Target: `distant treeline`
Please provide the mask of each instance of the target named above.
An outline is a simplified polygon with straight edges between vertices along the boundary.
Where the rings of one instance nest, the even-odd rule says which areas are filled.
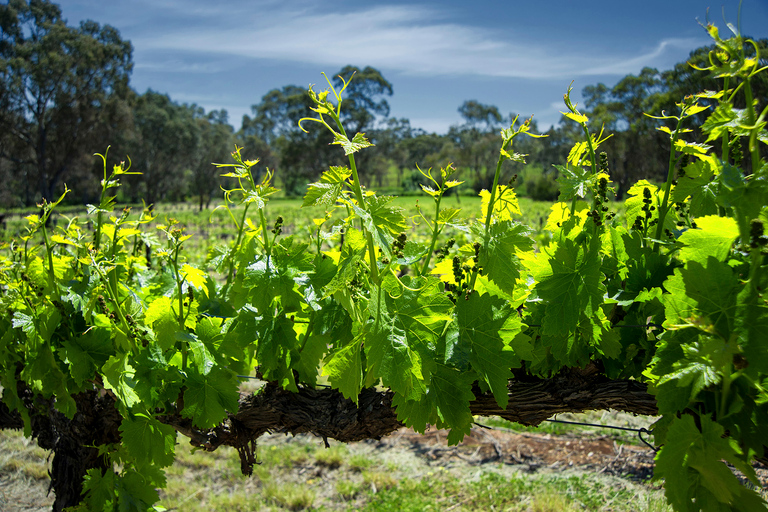
[[[197,105],[178,103],[165,94],[149,90],[141,95],[130,87],[133,46],[112,27],[86,20],[77,27],[66,26],[59,6],[46,0],[12,0],[0,6],[0,208],[27,206],[59,196],[65,183],[73,191],[66,199],[71,202],[97,202],[103,163],[92,155],[110,146],[109,166],[129,156],[132,170],[142,174],[127,176],[120,191],[126,201],[163,201],[196,200],[203,209],[219,194],[219,171],[210,162],[227,162],[235,145],[244,147],[243,155],[260,161],[260,170],[272,169],[287,195],[298,195],[329,166],[347,164],[339,149],[330,145],[326,131],[310,125],[305,133],[298,123],[312,105],[305,88],[290,84],[268,92],[243,119],[240,131],[233,130],[225,110],[207,112]],[[345,92],[344,122],[353,132],[363,132],[376,146],[357,155],[362,180],[369,185],[404,193],[418,190],[421,176],[415,168],[441,167],[453,162],[470,192],[490,187],[497,158],[499,129],[513,122],[514,114],[504,116],[497,107],[468,99],[458,109],[464,122],[440,135],[412,127],[408,119],[391,118],[387,98],[393,94],[393,86],[376,68],[347,66],[334,75],[335,86],[355,75]],[[656,128],[669,123],[643,114],[675,113],[683,96],[717,88],[713,77],[695,68],[707,66],[709,46],[692,51],[689,60],[665,71],[645,67],[636,75],[627,75],[611,88],[601,83],[582,90],[593,132],[613,135],[602,147],[608,154],[611,174],[620,197],[637,178],[664,181],[669,157],[669,136]],[[572,145],[584,135],[578,125],[564,118],[541,139],[516,140],[515,152],[527,154],[526,163],[511,163],[503,170],[505,183],[516,174],[519,191],[538,199],[555,200],[558,171],[553,165],[564,165]],[[768,100],[768,75],[762,73],[752,80],[752,95],[760,113]],[[768,65],[768,39],[758,40],[760,65]],[[687,127],[697,133],[707,115],[704,111]],[[730,154],[738,154],[739,144],[746,150],[747,140],[734,139]]]

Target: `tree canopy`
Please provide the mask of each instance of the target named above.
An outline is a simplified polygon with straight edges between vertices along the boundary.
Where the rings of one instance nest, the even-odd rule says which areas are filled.
[[[133,50],[114,28],[86,21],[75,28],[65,24],[59,6],[47,0],[13,0],[0,7],[0,204],[4,206],[28,205],[53,197],[64,181],[79,191],[66,201],[92,202],[97,191],[91,179],[95,170],[92,155],[110,145],[117,159],[131,158],[142,177],[127,179],[123,193],[132,200],[145,195],[150,201],[177,200],[195,197],[200,205],[208,205],[215,168],[204,169],[206,160],[219,161],[237,145],[244,148],[243,153],[260,160],[257,176],[272,168],[286,195],[297,195],[330,165],[345,165],[344,157],[337,155],[314,126],[299,127],[299,121],[313,105],[303,86],[287,85],[269,90],[234,129],[222,111],[207,113],[197,105],[180,104],[161,92],[134,93],[129,86]],[[390,118],[389,98],[394,94],[393,84],[374,67],[348,65],[327,77],[338,90],[346,84],[342,121],[351,134],[362,133],[375,147],[358,157],[362,182],[417,192],[424,178],[415,168],[441,167],[452,161],[474,192],[490,187],[496,155],[493,141],[501,126],[520,114],[520,123],[530,112],[504,113],[497,106],[472,98],[457,107],[462,120],[443,134],[427,133],[412,125],[407,118]],[[706,69],[712,45],[692,51],[688,60],[666,71],[647,67],[624,77],[611,86],[602,83],[587,85],[582,91],[592,131],[613,135],[604,143],[620,199],[639,177],[661,181],[667,161],[665,134],[657,131],[661,121],[642,114],[672,112],[680,97],[715,88],[716,80]],[[540,139],[520,141],[525,162],[504,162],[503,182],[517,174],[519,192],[540,199],[555,200],[558,168],[582,132],[565,116]],[[768,81],[759,74],[752,83],[752,96],[762,110],[768,96]],[[698,137],[707,112],[699,113],[685,121]],[[759,62],[768,62],[768,40],[757,40]],[[732,140],[734,155],[743,141]],[[736,108],[744,108],[744,98],[738,97]],[[702,101],[714,109],[715,99]]]
[[[122,103],[128,92],[128,81],[132,66],[132,46],[111,26],[85,21],[77,28],[67,26],[57,5],[43,0],[12,0],[0,7],[0,88],[3,97],[0,111],[1,157],[9,162],[17,176],[26,176],[22,181],[34,185],[24,191],[26,202],[33,198],[52,199],[63,176],[74,174],[85,156],[92,154],[95,145],[104,146],[125,123],[125,112]]]

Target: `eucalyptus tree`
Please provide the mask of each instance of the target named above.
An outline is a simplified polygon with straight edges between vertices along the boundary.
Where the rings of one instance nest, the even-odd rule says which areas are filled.
[[[306,88],[288,84],[280,89],[273,89],[263,96],[260,103],[253,105],[251,116],[244,116],[241,131],[238,135],[241,140],[262,141],[269,145],[275,154],[275,163],[278,170],[277,175],[282,181],[287,194],[301,193],[305,184],[321,174],[330,165],[346,165],[346,159],[330,146],[320,130],[308,126],[305,132],[298,123],[314,105],[307,93]],[[346,66],[330,79],[337,85],[355,75],[345,92],[343,121],[350,127],[350,135],[374,128],[376,120],[387,117],[389,111],[388,103],[380,96],[392,94],[392,87],[375,68],[367,67],[362,70],[353,66]],[[367,155],[358,163],[364,176],[372,156]],[[370,137],[374,144],[376,137]]]
[[[199,133],[198,141],[191,168],[192,172],[191,193],[198,198],[199,210],[208,207],[215,191],[219,190],[221,171],[213,163],[227,162],[230,158],[230,154],[234,147],[234,137],[233,128],[228,122],[227,110],[213,110],[206,114],[202,107],[194,109],[196,123]]]
[[[124,128],[126,110],[119,105],[129,92],[128,81],[132,66],[132,46],[111,26],[84,20],[77,28],[68,26],[63,18],[59,6],[46,0],[10,0],[0,6],[0,130],[4,136],[0,148],[0,156],[19,173],[23,173],[27,188],[24,192],[24,200],[28,205],[41,197],[49,200],[56,195],[56,188],[65,178],[71,183],[71,176],[91,169],[90,158],[96,150],[101,150],[116,133]]]
[[[476,190],[487,189],[491,188],[498,154],[495,146],[497,137],[503,118],[496,106],[483,104],[475,100],[467,100],[457,109],[465,122],[461,125],[453,126],[449,129],[448,136],[453,142],[457,151],[457,166],[469,170],[473,179],[473,185]]]
[[[195,118],[197,107],[176,103],[167,95],[150,90],[136,98],[133,113],[134,122],[133,131],[134,138],[130,143],[128,152],[132,161],[132,170],[142,174],[131,177],[132,195],[144,198],[150,204],[167,199],[177,200],[182,199],[187,195],[191,178],[191,168],[195,164],[196,150],[200,141],[200,129]]]

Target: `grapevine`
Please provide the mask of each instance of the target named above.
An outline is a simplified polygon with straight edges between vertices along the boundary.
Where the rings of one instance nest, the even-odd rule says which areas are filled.
[[[226,170],[223,208],[237,231],[233,244],[211,250],[203,266],[186,259],[183,244],[191,237],[171,218],[148,233],[152,213],[117,213],[110,192],[131,167],[119,163],[108,176],[105,155],[100,205],[87,208],[93,234],[76,218],[51,230],[48,221],[60,201],[41,204],[41,214],[28,216],[27,233],[0,254],[0,383],[3,389],[3,426],[20,427],[63,457],[53,464],[57,510],[153,510],[180,432],[202,449],[236,446],[247,474],[257,460],[256,441],[267,430],[306,431],[347,441],[385,435],[403,424],[423,433],[429,425],[450,430],[449,443],[459,443],[470,431],[474,414],[492,414],[535,425],[557,411],[614,408],[660,416],[653,429],[657,477],[665,480],[665,494],[676,511],[767,509],[759,494],[740,483],[731,466],[757,485],[752,462],[768,458],[768,342],[767,263],[768,167],[758,145],[768,143],[767,108],[757,113],[749,79],[762,71],[754,43],[737,36],[723,41],[714,25],[707,28],[716,45],[709,70],[724,81],[724,90],[685,97],[674,113],[654,113],[671,142],[667,181],[659,185],[642,180],[629,189],[625,217],[612,212],[610,168],[598,149],[607,137],[590,133],[589,119],[565,93],[566,117],[580,125],[584,135],[560,168],[560,199],[547,219],[548,243],[535,243],[532,229],[514,220],[521,213],[513,182],[499,184],[503,163],[525,161],[513,148],[516,137],[534,136],[527,121],[501,130],[498,162],[491,191],[483,191],[479,220],[462,220],[460,210],[443,206],[444,193],[461,185],[452,166],[422,172],[433,210],[418,210],[430,233],[426,244],[409,236],[409,221],[388,197],[363,188],[354,155],[372,145],[362,132],[349,137],[342,123],[343,89],[308,90],[314,105],[301,129],[325,129],[348,158],[349,166],[328,168],[307,190],[303,203],[328,209],[309,238],[283,233],[283,218],[269,219],[269,200],[276,191],[271,171],[258,183],[252,170],[260,163],[234,151],[232,163],[216,164]],[[298,396],[306,403],[333,403],[338,415],[306,424],[292,415]],[[49,428],[65,436],[88,429],[94,435],[76,450],[40,435]],[[686,119],[708,110],[704,143],[687,140]],[[253,375],[268,383],[254,396],[240,397],[240,379]],[[66,481],[66,460],[80,461],[80,481]],[[466,234],[463,245],[443,236],[448,225]],[[255,419],[245,411],[273,411]],[[719,157],[707,142],[721,141]],[[344,220],[328,226],[335,210]],[[149,246],[155,265],[140,249]],[[321,376],[332,388],[318,389]],[[577,399],[561,391],[576,389]]]

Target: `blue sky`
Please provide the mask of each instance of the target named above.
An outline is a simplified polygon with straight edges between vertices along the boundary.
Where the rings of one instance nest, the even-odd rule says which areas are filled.
[[[664,70],[685,59],[691,50],[711,42],[696,20],[704,22],[710,7],[709,18],[726,33],[723,10],[727,21],[736,24],[739,4],[737,0],[719,0],[719,4],[704,0],[582,1],[398,1],[376,2],[339,0],[333,3],[286,0],[63,0],[58,3],[71,26],[86,18],[116,27],[134,46],[133,88],[142,93],[148,88],[169,94],[176,101],[201,105],[207,110],[224,108],[230,113],[230,123],[239,128],[242,117],[268,91],[288,84],[325,86],[321,72],[335,73],[347,64],[376,67],[393,84],[394,94],[389,100],[392,116],[410,118],[412,126],[441,133],[461,120],[456,108],[467,99],[498,106],[503,114],[535,115],[541,129],[559,121],[563,94],[572,80],[577,98],[584,86],[601,82],[612,85],[628,73],[637,74],[645,65]],[[768,0],[743,0],[741,33],[757,38],[768,37]]]

